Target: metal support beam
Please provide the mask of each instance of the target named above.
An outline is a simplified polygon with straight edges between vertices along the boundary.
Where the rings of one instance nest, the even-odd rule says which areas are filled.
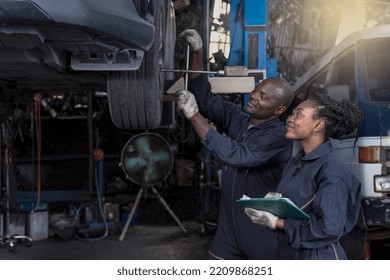
[[[93,101],[92,103],[93,94],[92,92],[88,92],[88,116],[87,120],[88,124],[88,147],[89,151],[88,152],[89,156],[88,163],[89,164],[88,179],[89,192],[92,193],[94,192],[94,160],[93,155],[94,151],[93,130]]]

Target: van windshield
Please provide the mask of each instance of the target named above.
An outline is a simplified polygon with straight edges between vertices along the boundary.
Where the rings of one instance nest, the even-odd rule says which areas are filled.
[[[389,48],[390,42],[390,38],[381,38],[383,39],[368,40],[366,41],[365,48],[366,65],[367,73],[367,83],[369,91],[369,101],[376,103],[390,103],[390,79],[388,75],[390,72],[390,53]]]

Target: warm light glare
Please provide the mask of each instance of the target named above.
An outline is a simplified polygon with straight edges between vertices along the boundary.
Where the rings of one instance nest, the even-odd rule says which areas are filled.
[[[230,4],[225,3],[221,0],[215,0],[214,4],[213,17],[214,18],[213,23],[213,28],[210,32],[210,45],[209,43],[210,62],[214,63],[215,62],[213,54],[222,51],[225,58],[229,58],[230,44],[230,31],[225,29],[222,24],[223,22],[219,20],[222,16],[220,15],[229,16],[230,10]]]
[[[336,45],[343,39],[350,34],[356,31],[363,30],[366,24],[365,1],[359,0],[345,0],[343,4],[343,8],[340,20],[338,32],[336,41]]]

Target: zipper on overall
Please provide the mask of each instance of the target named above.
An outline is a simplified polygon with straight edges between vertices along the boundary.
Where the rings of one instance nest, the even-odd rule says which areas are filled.
[[[240,250],[243,251],[242,248],[237,232],[237,228],[235,220],[235,216],[233,204],[235,202],[233,201],[231,205],[231,211],[233,219],[234,234],[236,238],[237,243]],[[240,171],[236,169],[232,187],[231,195],[232,199],[234,196],[235,187],[236,183],[237,173],[238,172]],[[244,131],[244,132],[241,137],[241,141],[243,141],[248,131],[249,130]],[[249,170],[249,168],[247,168],[245,172],[244,176],[245,178]]]
[[[340,260],[339,259],[335,245],[332,243],[331,246],[334,252],[336,260]]]
[[[302,166],[302,164],[301,159],[300,159],[297,164],[294,173],[291,175],[294,177],[300,173]],[[303,210],[309,205],[312,203],[316,196],[316,194],[314,194],[312,198],[302,206],[301,205],[300,209]],[[292,182],[289,182],[284,188],[282,192],[282,194],[285,193],[286,189],[289,187]]]

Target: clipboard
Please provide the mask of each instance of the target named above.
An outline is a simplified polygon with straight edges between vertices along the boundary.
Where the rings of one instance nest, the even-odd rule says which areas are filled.
[[[246,207],[269,212],[281,218],[291,218],[295,219],[306,220],[310,219],[310,216],[295,205],[290,199],[286,198],[242,198],[235,201],[245,207]]]

